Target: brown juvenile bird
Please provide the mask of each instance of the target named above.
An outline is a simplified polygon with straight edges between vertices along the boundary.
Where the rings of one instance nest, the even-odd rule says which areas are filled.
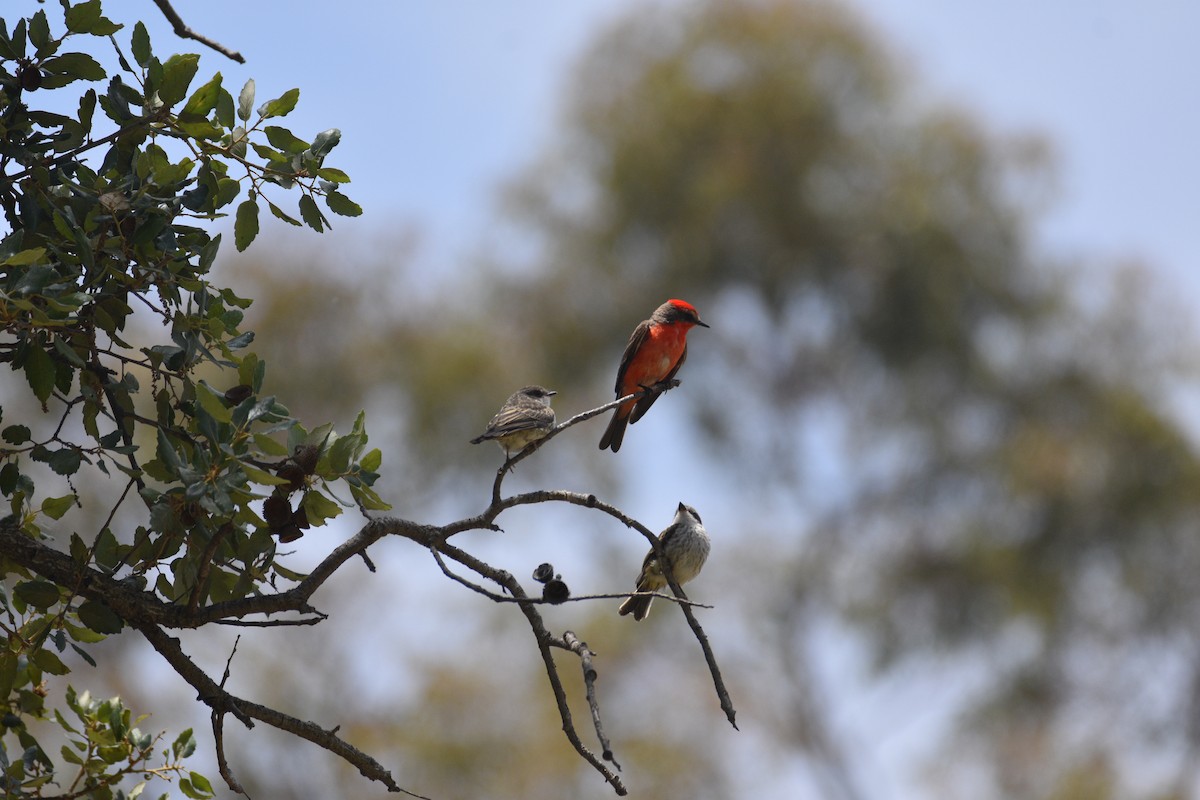
[[[616,397],[621,397],[672,379],[687,358],[687,333],[694,326],[709,327],[700,317],[694,306],[683,300],[671,299],[657,308],[648,320],[641,322],[632,333],[621,359],[615,385]],[[599,445],[600,450],[610,449],[615,453],[620,449],[627,425],[638,421],[649,409],[658,397],[658,393],[650,393],[635,401],[630,401],[617,407]]]
[[[513,453],[518,453],[534,442],[543,438],[555,427],[556,415],[549,403],[556,392],[537,385],[530,385],[522,388],[508,398],[481,435],[471,440],[472,445],[487,440],[494,440],[504,451],[507,458],[511,458]]]
[[[681,585],[694,579],[700,572],[710,552],[711,541],[695,509],[680,502],[672,524],[659,534],[661,548],[670,564],[676,582]],[[645,558],[636,585],[636,592],[654,592],[669,586],[656,550],[652,548]],[[644,619],[648,614],[653,598],[649,596],[634,596],[626,599],[619,608],[619,615],[632,614],[636,622]]]

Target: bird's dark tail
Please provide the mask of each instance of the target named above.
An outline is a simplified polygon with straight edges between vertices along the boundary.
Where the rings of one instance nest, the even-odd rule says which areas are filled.
[[[631,613],[636,621],[642,621],[648,614],[653,598],[648,596],[634,596],[626,599],[619,608],[619,614],[623,616]]]
[[[622,414],[622,408],[618,408],[614,412],[613,416],[600,441],[599,446],[601,450],[610,449],[615,453],[620,449],[628,423],[628,414]]]

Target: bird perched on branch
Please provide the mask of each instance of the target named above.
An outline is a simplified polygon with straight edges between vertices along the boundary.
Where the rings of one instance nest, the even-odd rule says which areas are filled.
[[[507,458],[511,458],[513,453],[519,453],[533,443],[545,437],[555,427],[556,415],[549,403],[556,392],[537,385],[531,385],[522,388],[510,396],[490,422],[482,434],[470,441],[474,444],[493,439],[504,451]]]
[[[687,333],[694,326],[709,327],[700,317],[694,306],[683,300],[671,299],[656,309],[648,320],[641,322],[632,333],[621,359],[615,384],[616,397],[622,397],[671,380],[687,358]],[[651,392],[636,400],[630,401],[617,407],[599,445],[601,450],[610,448],[615,453],[620,449],[627,425],[638,421],[649,409],[658,397],[659,392]]]
[[[681,585],[694,579],[700,572],[710,552],[711,541],[695,509],[680,502],[671,525],[659,534],[660,550],[669,563],[675,581]],[[636,592],[655,592],[669,586],[657,549],[652,548],[645,558],[636,585]],[[619,615],[632,614],[636,622],[644,619],[648,614],[653,598],[649,596],[634,596],[626,599],[619,608]]]

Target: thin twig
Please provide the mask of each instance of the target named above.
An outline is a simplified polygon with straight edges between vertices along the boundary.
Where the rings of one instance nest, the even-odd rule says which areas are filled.
[[[233,714],[248,727],[253,727],[253,720],[258,720],[278,729],[299,736],[340,757],[357,768],[362,775],[383,784],[391,791],[400,792],[421,800],[430,800],[400,787],[389,771],[372,758],[337,736],[334,730],[326,730],[312,722],[305,721],[232,695],[214,681],[183,652],[177,639],[169,636],[156,626],[139,622],[135,626],[158,652],[198,693],[198,698],[216,712]]]
[[[506,571],[497,569],[444,541],[438,541],[437,549],[453,560],[502,586],[516,599],[532,630],[547,673],[563,725],[563,731],[576,752],[595,768],[613,788],[618,796],[624,796],[629,792],[619,777],[611,770],[584,744],[576,731],[564,688],[550,649],[553,638],[546,627],[541,616],[516,579]]]
[[[695,617],[689,603],[680,603],[679,605],[702,650],[711,675],[720,704],[729,722],[734,728],[738,729],[735,719],[737,713],[734,708],[706,634]],[[664,573],[675,596],[683,600],[688,599],[671,572],[669,559],[660,558],[659,563],[665,565]]]
[[[592,663],[593,651],[570,630],[564,632],[561,642],[563,647],[579,656],[584,680],[586,696],[598,739],[601,745],[603,758],[607,761],[611,761],[617,769],[622,769],[613,754],[609,739],[604,732],[595,691],[595,684],[598,674]],[[558,645],[558,640],[551,643]]]
[[[153,0],[166,18],[172,25],[176,35],[182,38],[195,40],[239,63],[245,63],[245,58],[239,53],[195,31],[186,25],[178,14],[173,8],[168,0]]]
[[[211,716],[219,773],[233,792],[249,797],[249,795],[233,775],[228,764],[224,748],[223,729],[224,712],[213,709]],[[230,675],[231,664],[241,638],[239,634],[235,639],[233,647],[227,661],[219,686],[223,690]]]

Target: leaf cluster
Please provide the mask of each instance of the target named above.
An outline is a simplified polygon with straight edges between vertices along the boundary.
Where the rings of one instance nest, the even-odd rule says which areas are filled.
[[[328,424],[309,431],[275,397],[261,394],[266,364],[249,350],[254,334],[241,328],[248,300],[208,279],[222,240],[205,226],[233,212],[235,245],[242,250],[257,237],[260,204],[286,222],[322,231],[331,226],[325,211],[354,217],[362,210],[341,191],[349,176],[325,162],[342,135],[331,128],[306,141],[277,123],[298,104],[297,88],[256,105],[256,83],[248,80],[234,99],[219,73],[197,87],[198,54],[156,55],[142,22],[128,30],[104,15],[100,0],[63,3],[56,19],[49,8],[11,22],[0,19],[0,206],[9,231],[0,240],[0,362],[23,377],[0,409],[0,491],[3,525],[49,547],[48,522],[70,522],[73,531],[61,543],[81,577],[94,570],[167,603],[194,609],[262,594],[276,583],[304,577],[276,563],[277,545],[339,515],[346,506],[387,509],[373,489],[382,454],[368,449],[363,416],[341,437]],[[26,755],[9,761],[7,734],[0,742],[10,792],[35,793],[43,783],[62,780],[24,723],[47,719],[74,733],[59,712],[46,709],[46,678],[71,672],[59,655],[68,649],[94,665],[85,647],[124,629],[129,622],[105,603],[79,597],[82,582],[49,578],[0,554],[0,576],[10,576],[12,591],[0,591],[0,632],[8,642],[0,652],[0,694],[6,725]],[[68,692],[67,701],[87,731],[61,754],[100,788],[127,774],[144,771],[149,740],[130,729],[120,701],[92,704]],[[83,476],[125,487],[105,508],[86,508],[74,481]],[[210,796],[207,780],[195,774],[179,779],[188,797]],[[298,219],[268,198],[298,193]],[[143,343],[141,319],[156,320],[163,335]],[[265,520],[259,507],[269,497],[277,513]],[[124,528],[114,523],[120,513],[134,521]],[[338,481],[348,487],[348,498],[334,492]],[[172,764],[187,754],[175,747]]]

